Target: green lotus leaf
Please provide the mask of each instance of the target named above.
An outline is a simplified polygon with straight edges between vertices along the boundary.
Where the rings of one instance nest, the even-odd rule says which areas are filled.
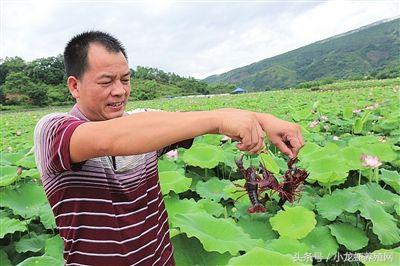
[[[394,152],[389,143],[376,143],[374,144],[370,144],[365,146],[361,148],[364,152],[366,154],[376,156],[382,161],[386,161],[389,162],[395,160],[397,157],[396,153]]]
[[[16,266],[39,266],[37,265],[44,266],[50,265],[55,266],[60,266],[64,265],[64,264],[63,260],[62,262],[52,257],[45,255],[41,255],[43,256],[35,257],[31,257],[23,261]]]
[[[269,222],[255,220],[257,219],[249,218],[244,218],[240,219],[237,223],[237,225],[241,227],[245,233],[249,234],[253,239],[262,239],[264,242],[270,240],[277,238],[278,236],[275,231],[274,232]]]
[[[218,217],[222,215],[225,211],[224,207],[220,204],[216,202],[209,199],[202,199],[198,201],[197,204],[208,213],[216,217]]]
[[[25,218],[29,218],[38,215],[40,209],[44,203],[48,202],[44,191],[43,187],[37,184],[29,182],[21,185],[22,186],[14,190],[7,189],[0,191],[0,199],[1,197],[0,206],[3,207],[7,207],[13,210],[14,214],[20,215]]]
[[[382,188],[379,184],[375,183],[370,183],[365,185],[357,186],[355,190],[357,193],[366,195],[372,199],[381,206],[384,207],[385,211],[392,213],[394,212],[394,206],[396,202],[400,202],[400,196],[391,192],[388,190]]]
[[[300,158],[309,157],[309,155],[317,151],[322,148],[320,146],[312,142],[307,142],[300,150],[298,156]]]
[[[350,224],[346,223],[335,223],[328,226],[330,229],[332,235],[335,236],[338,243],[344,245],[348,250],[353,251],[359,250],[364,247],[368,245],[369,240],[364,231]]]
[[[297,241],[299,240],[284,237],[280,237],[282,238],[272,240],[266,243],[266,249],[278,252],[283,254],[294,255],[298,255],[302,257],[307,253],[309,252],[309,247],[304,243]]]
[[[309,186],[304,186],[304,189],[299,200],[294,202],[292,205],[295,206],[302,206],[312,211],[315,209],[315,205],[319,200],[320,199],[319,195],[315,192],[310,192],[306,191],[306,188],[309,188]]]
[[[195,144],[188,150],[183,154],[183,159],[186,164],[194,166],[198,166],[202,168],[206,168],[210,169],[215,167],[221,162],[225,162],[225,156],[223,150],[219,147],[206,144]]]
[[[339,247],[334,237],[330,233],[329,227],[324,226],[315,227],[304,239],[300,241],[308,245],[312,254],[320,256],[321,258],[328,259],[338,252]]]
[[[180,214],[176,215],[176,226],[180,228],[181,231],[185,233],[190,237],[195,236],[202,244],[205,250],[211,252],[216,251],[222,254],[228,252],[233,255],[237,255],[241,251],[248,251],[256,246],[262,246],[262,241],[260,240],[251,239],[249,235],[244,232],[241,227],[237,226],[232,219],[228,219],[216,218],[210,215],[206,215],[202,213],[192,213],[190,214],[182,215]]]
[[[5,266],[12,266],[11,262],[8,257],[7,253],[3,250],[0,250],[0,265]]]
[[[30,177],[32,179],[40,179],[40,174],[36,168],[35,169],[23,170],[21,176],[21,177],[26,178]]]
[[[17,169],[19,169],[15,166],[0,166],[0,174],[1,172],[0,181],[0,186],[7,186],[15,182],[19,177],[17,173]]]
[[[353,116],[353,107],[352,107],[347,106],[343,108],[343,118],[346,120],[350,120]]]
[[[55,229],[56,227],[55,219],[50,205],[47,201],[46,204],[45,202],[41,208],[40,207],[39,214],[40,220],[43,225],[46,229]]]
[[[64,248],[64,243],[62,239],[59,235],[56,235],[52,237],[47,239],[45,245],[45,255],[52,257],[58,260],[62,263],[64,262],[63,252]]]
[[[366,135],[368,136],[361,136],[353,137],[348,141],[349,146],[354,146],[359,147],[361,148],[371,144],[379,143],[379,141],[377,137],[370,135]]]
[[[275,174],[279,174],[280,172],[280,168],[279,166],[274,159],[275,156],[274,156],[270,154],[260,154],[259,157],[260,162],[262,163],[267,170]]]
[[[363,131],[364,123],[362,119],[358,118],[357,118],[354,123],[353,128],[354,135],[355,134],[359,134]]]
[[[18,164],[16,164],[17,161],[24,157],[24,153],[22,152],[18,152],[20,153],[1,153],[1,165],[13,165],[18,166]]]
[[[31,156],[27,156],[22,158],[15,163],[17,165],[28,169],[35,168],[36,168],[36,165],[34,156],[33,155]]]
[[[227,199],[231,196],[223,190],[226,188],[224,187],[231,186],[231,182],[228,180],[221,180],[217,178],[211,178],[211,179],[205,182],[200,181],[199,183],[198,181],[196,188],[196,192],[203,198],[212,199],[210,200],[218,201],[222,198]]]
[[[312,113],[310,109],[309,108],[305,108],[305,109],[298,110],[291,114],[294,121],[298,122],[298,121],[302,120],[306,120],[310,117]]]
[[[185,214],[183,215],[194,213],[199,213],[201,212],[206,213],[206,212],[202,207],[202,206],[192,199],[184,199],[180,200],[176,198],[166,197],[165,196],[164,200],[168,214],[170,223],[174,226],[176,225],[175,218],[176,214]]]
[[[222,135],[214,134],[206,134],[196,138],[195,140],[195,144],[200,143],[216,146],[218,146],[221,144],[221,140],[223,137]]]
[[[302,162],[312,162],[317,158],[319,159],[323,159],[325,157],[332,157],[337,158],[333,156],[340,150],[340,149],[338,145],[332,142],[328,142],[324,147],[319,148],[312,152],[306,154],[303,154]]]
[[[158,160],[158,168],[159,172],[170,171],[174,171],[178,170],[178,168],[177,164],[172,161],[164,159],[165,160]]]
[[[368,253],[364,255],[360,252],[358,255],[359,260],[366,266],[396,266],[400,265],[400,252],[394,249],[390,250],[383,249],[379,249],[372,252],[373,253]]]
[[[42,234],[38,235],[34,232],[33,232],[23,236],[19,241],[15,243],[15,249],[18,253],[22,253],[30,251],[34,252],[38,252],[43,249],[44,249],[46,241],[50,236],[51,235],[46,234]]]
[[[396,171],[392,171],[384,169],[381,169],[381,173],[379,176],[380,180],[381,180],[390,186],[398,193],[400,193],[400,174]]]
[[[340,150],[336,156],[340,158],[342,158],[349,168],[350,169],[361,169],[362,167],[362,163],[360,159],[361,155],[364,151],[360,148],[352,146],[350,146],[344,148]]]
[[[319,159],[315,159],[309,163],[307,169],[310,173],[309,179],[318,181],[321,185],[325,186],[329,186],[338,184],[342,183],[347,179],[348,175],[349,168],[341,158],[337,158],[336,156],[332,156],[328,157],[324,156],[326,157]]]
[[[383,245],[391,245],[400,242],[400,231],[396,224],[396,219],[391,215],[385,211],[383,207],[373,200],[363,195],[359,196],[359,201],[363,203],[358,206],[361,216],[372,221],[372,231],[376,234]]]
[[[231,171],[235,172],[237,170],[237,166],[235,162],[235,160],[237,157],[237,152],[236,152],[232,150],[224,150],[225,159],[224,162],[225,165],[230,167],[231,169]]]
[[[358,195],[350,190],[346,189],[347,190],[338,190],[340,189],[334,191],[331,195],[328,194],[323,196],[316,204],[317,211],[322,217],[327,219],[331,221],[335,220],[337,216],[341,214],[345,211],[352,213],[356,212],[359,204],[358,200]]]
[[[17,232],[15,231],[23,232],[27,230],[25,223],[24,223],[17,219],[6,217],[0,217],[0,225],[1,223],[0,230],[0,238],[2,238],[7,234]]]
[[[232,257],[227,251],[223,254],[216,252],[208,252],[204,250],[200,242],[197,238],[193,237],[189,238],[184,234],[181,234],[176,236],[171,239],[172,244],[174,247],[174,258],[177,265],[185,265],[189,266],[194,265],[202,265],[206,266],[211,265],[227,265],[228,261]]]
[[[278,231],[281,236],[296,239],[300,239],[305,237],[308,233],[312,231],[316,224],[315,213],[301,206],[296,206],[291,208],[289,207],[283,211],[279,211],[275,216],[270,219],[270,222],[274,230]]]
[[[168,194],[170,191],[174,191],[176,193],[180,193],[188,190],[191,184],[191,180],[190,178],[186,178],[181,172],[175,171],[165,171],[159,173],[160,185],[161,183],[161,189],[164,195]]]
[[[266,265],[275,266],[282,265],[286,266],[293,265],[305,265],[299,263],[294,260],[293,256],[287,255],[282,254],[274,251],[264,249],[264,248],[255,247],[244,255],[236,257],[230,259],[228,265],[245,265],[243,266],[252,265],[263,265],[268,266]]]

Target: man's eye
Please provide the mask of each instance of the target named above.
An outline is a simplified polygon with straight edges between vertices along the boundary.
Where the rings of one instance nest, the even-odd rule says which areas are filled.
[[[107,81],[109,82],[100,82],[101,85],[109,85],[113,82],[111,81]]]
[[[121,81],[124,83],[129,83],[130,80],[128,79],[124,80]]]

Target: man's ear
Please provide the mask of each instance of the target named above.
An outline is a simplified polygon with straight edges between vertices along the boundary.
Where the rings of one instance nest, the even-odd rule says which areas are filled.
[[[72,96],[76,99],[80,98],[79,97],[79,90],[78,86],[79,80],[77,78],[73,76],[69,76],[67,80],[67,84],[70,92]]]

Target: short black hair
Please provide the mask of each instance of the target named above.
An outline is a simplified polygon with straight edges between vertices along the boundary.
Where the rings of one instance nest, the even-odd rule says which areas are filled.
[[[74,76],[78,78],[81,78],[85,72],[88,64],[87,59],[89,45],[92,43],[97,43],[105,47],[107,51],[117,53],[121,51],[128,61],[127,55],[125,49],[120,41],[108,33],[99,31],[87,31],[73,37],[68,43],[65,48],[64,53],[64,59],[65,69],[67,76]]]

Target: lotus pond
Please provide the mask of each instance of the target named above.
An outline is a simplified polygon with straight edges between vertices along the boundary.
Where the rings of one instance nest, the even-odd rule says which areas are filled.
[[[197,138],[190,150],[180,149],[163,157],[159,162],[160,181],[169,217],[171,238],[175,249],[175,260],[178,265],[400,265],[400,231],[399,227],[400,207],[400,132],[399,79],[385,81],[347,82],[332,84],[318,90],[290,90],[215,97],[168,99],[130,103],[128,110],[144,107],[167,110],[206,110],[218,108],[231,107],[271,113],[280,118],[300,124],[306,143],[299,155],[298,167],[305,169],[310,173],[302,189],[302,196],[293,203],[285,203],[282,209],[278,205],[278,195],[270,192],[265,213],[248,214],[247,210],[250,205],[249,198],[240,191],[245,182],[234,161],[241,153],[230,140],[221,142],[223,136],[208,135]],[[63,245],[55,225],[54,217],[43,190],[32,152],[34,126],[43,115],[57,111],[66,111],[70,108],[51,108],[21,112],[6,112],[1,114],[0,207],[0,265],[63,265],[62,251]],[[260,161],[278,178],[287,171],[287,158],[266,141],[269,153],[260,155],[244,156],[244,167],[258,166]]]

